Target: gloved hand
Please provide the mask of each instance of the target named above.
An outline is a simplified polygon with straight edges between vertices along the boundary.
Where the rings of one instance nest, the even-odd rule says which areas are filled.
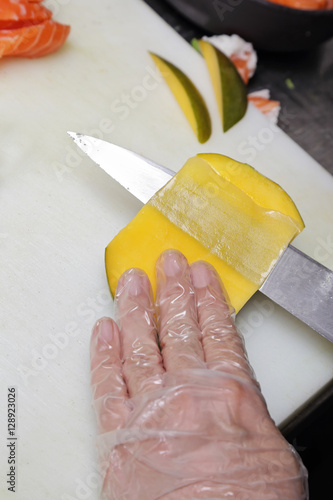
[[[157,294],[155,308],[148,278],[142,271],[135,269],[128,270],[120,279],[116,294],[117,318],[119,326],[111,319],[104,318],[97,323],[92,334],[91,349],[92,386],[99,430],[98,444],[104,473],[103,498],[109,500],[179,500],[186,499],[307,500],[307,472],[295,451],[284,439],[271,419],[246,355],[242,339],[234,324],[225,294],[215,270],[205,262],[196,262],[190,268],[183,254],[171,250],[162,254],[157,264]]]

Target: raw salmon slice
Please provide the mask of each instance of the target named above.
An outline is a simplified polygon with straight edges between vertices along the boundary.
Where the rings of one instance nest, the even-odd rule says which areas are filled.
[[[15,29],[23,27],[27,25],[37,24],[52,18],[52,12],[48,9],[36,2],[31,2],[24,0],[0,0],[0,29]]]
[[[270,100],[270,93],[268,89],[265,89],[257,91],[248,94],[248,100],[253,104],[274,123],[277,123],[280,110],[280,101]]]
[[[304,10],[324,10],[330,8],[330,2],[327,0],[269,0],[274,3],[275,3],[292,8]]]
[[[280,105],[281,104],[277,101],[271,100],[266,98],[253,96],[249,95],[248,98],[253,104],[265,114],[270,112],[274,109]]]
[[[229,57],[236,67],[245,84],[247,84],[250,78],[250,72],[247,59],[242,59],[236,56],[231,55],[233,56]]]
[[[29,58],[42,57],[58,50],[65,43],[70,31],[70,26],[61,24],[50,19],[39,24],[16,29],[4,30],[0,31],[0,57],[7,56],[20,56]]]

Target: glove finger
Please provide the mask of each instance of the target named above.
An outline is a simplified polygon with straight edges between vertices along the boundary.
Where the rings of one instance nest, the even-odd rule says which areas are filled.
[[[229,298],[214,268],[209,264],[203,261],[199,261],[191,265],[191,277],[195,291],[199,324],[202,332],[203,338],[202,342],[205,356],[205,360],[209,369],[221,370],[248,378],[253,378],[253,373],[248,361],[242,337],[237,330],[232,317],[233,310],[229,303]]]
[[[204,368],[204,355],[201,340],[201,332],[198,325],[195,297],[190,276],[189,266],[183,254],[174,250],[168,250],[161,255],[156,265],[157,283],[157,302],[159,337],[165,369],[169,372],[192,368]]]
[[[126,401],[128,397],[127,388],[122,373],[119,331],[115,322],[109,318],[103,318],[96,323],[93,331],[90,346],[91,368],[91,380],[95,410],[96,412],[99,430],[101,432],[105,432],[123,427],[125,423],[127,414]]]
[[[131,269],[123,274],[118,283],[116,294],[116,305],[117,317],[121,333],[120,337],[122,346],[123,372],[130,397],[158,388],[161,384],[161,378],[164,371],[161,354],[158,346],[155,317],[155,308],[153,303],[151,287],[148,277],[144,272],[138,269]]]

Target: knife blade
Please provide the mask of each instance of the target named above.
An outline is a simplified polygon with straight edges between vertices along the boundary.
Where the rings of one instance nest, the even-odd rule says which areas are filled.
[[[261,287],[260,291],[276,303],[329,340],[333,343],[333,272],[291,245],[288,245]],[[152,161],[134,152],[100,139],[69,131],[68,133],[79,147],[83,151],[110,176],[141,201],[145,203],[174,176],[175,172]]]
[[[110,176],[137,198],[145,204],[149,199],[174,176],[175,172],[152,161],[140,155],[113,144],[90,136],[68,131],[69,134],[77,145],[98,165]]]

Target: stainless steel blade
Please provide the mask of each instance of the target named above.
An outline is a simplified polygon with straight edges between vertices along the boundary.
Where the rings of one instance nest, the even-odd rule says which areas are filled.
[[[73,132],[68,131],[68,133],[79,147],[96,163],[108,174],[138,199],[145,203],[162,187],[168,182],[175,172],[158,165],[152,161],[121,147],[96,138]]]
[[[332,342],[333,342],[333,272],[294,247],[289,245],[278,261],[260,289],[261,292]],[[174,176],[174,172],[153,162],[133,152],[99,139],[72,132],[68,132],[78,146],[107,173],[141,201],[145,203]]]
[[[322,335],[333,343],[333,272],[329,269],[312,259],[291,245],[289,245],[282,255],[265,281],[260,289],[261,292]]]

